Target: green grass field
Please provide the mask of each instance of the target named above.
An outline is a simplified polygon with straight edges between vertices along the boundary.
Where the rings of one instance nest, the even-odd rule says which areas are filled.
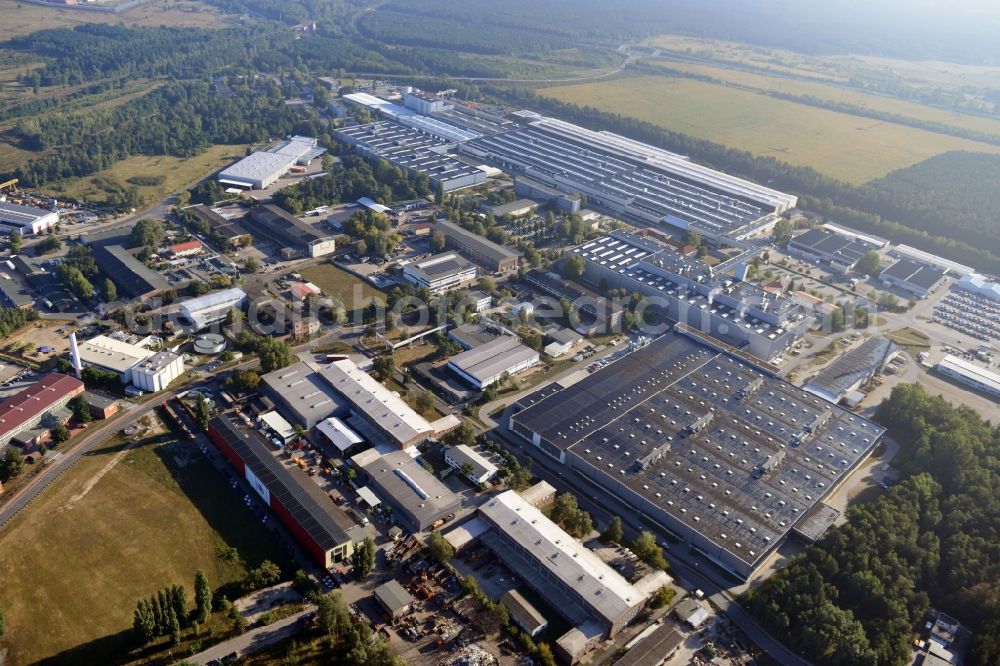
[[[772,98],[766,95],[727,87],[723,85],[667,76],[644,76],[542,89],[541,93],[563,101],[630,116],[673,130],[797,165],[810,166],[823,173],[856,184],[866,182],[946,151],[961,150],[1000,153],[1000,147]]]
[[[366,306],[374,300],[386,301],[386,294],[358,277],[329,263],[325,263],[320,265],[304,269],[300,272],[304,279],[313,283],[321,289],[326,296],[340,298],[349,312]]]
[[[70,197],[86,201],[103,201],[106,195],[101,183],[110,181],[125,187],[131,186],[127,179],[137,176],[162,177],[162,183],[155,185],[137,185],[140,195],[145,203],[154,203],[170,193],[179,191],[201,178],[244,156],[246,146],[216,145],[197,156],[186,158],[166,156],[137,156],[125,159],[91,176],[64,181],[41,188],[44,192],[57,196]]]
[[[918,330],[909,327],[905,327],[884,334],[886,338],[906,349],[912,354],[922,351],[926,351],[930,349],[930,338],[925,334]]]
[[[184,584],[192,601],[194,571],[204,568],[214,588],[240,581],[246,570],[242,563],[220,560],[219,547],[234,546],[249,567],[270,558],[290,573],[291,561],[223,477],[188,441],[174,442],[141,441],[128,451],[118,439],[90,453],[56,481],[0,531],[0,603],[6,618],[6,634],[0,645],[9,648],[6,665],[15,666],[43,661],[52,664],[107,664],[130,649],[132,615],[137,599],[170,584]]]

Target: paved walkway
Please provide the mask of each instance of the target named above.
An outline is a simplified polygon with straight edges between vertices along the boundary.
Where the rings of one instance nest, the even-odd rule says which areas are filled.
[[[233,653],[240,657],[254,653],[294,635],[300,630],[301,626],[298,621],[313,612],[315,608],[310,608],[266,626],[250,630],[240,635],[218,644],[196,655],[189,657],[185,661],[203,666],[212,660],[221,659]]]

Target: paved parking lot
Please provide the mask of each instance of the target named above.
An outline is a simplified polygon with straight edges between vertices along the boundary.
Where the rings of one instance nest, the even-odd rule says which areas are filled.
[[[932,321],[965,333],[970,337],[985,342],[993,342],[1000,338],[1000,303],[982,296],[955,289],[950,292],[935,306]]]

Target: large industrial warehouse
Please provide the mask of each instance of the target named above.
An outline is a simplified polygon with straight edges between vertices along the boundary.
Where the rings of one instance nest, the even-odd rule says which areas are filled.
[[[352,465],[360,471],[379,499],[392,505],[394,509],[394,517],[414,532],[426,530],[436,522],[459,510],[461,505],[460,498],[432,474],[425,469],[407,451],[395,451],[383,454],[376,449],[368,449],[351,458]]]
[[[509,418],[510,430],[602,489],[634,508],[663,529],[730,572],[747,579],[792,530],[810,540],[820,537],[830,523],[813,517],[832,513],[821,501],[873,450],[885,429],[790,384],[739,357],[714,350],[672,332],[606,366],[569,387],[550,394]]]
[[[241,225],[253,235],[275,244],[284,258],[307,257],[320,257],[333,253],[335,249],[335,239],[293,216],[277,206],[268,204],[253,208],[241,221]]]
[[[606,284],[608,288],[625,289],[627,293],[636,292],[649,299],[649,305],[668,319],[683,323],[764,360],[770,360],[784,352],[791,343],[801,336],[805,317],[800,306],[781,296],[772,295],[755,286],[678,254],[674,249],[655,240],[624,232],[614,233],[588,242],[570,251],[585,259],[585,281],[592,285]]]
[[[218,179],[220,183],[238,188],[253,189],[266,189],[284,175],[295,165],[308,165],[314,159],[325,152],[324,148],[317,147],[317,139],[310,137],[295,136],[265,151],[254,152],[218,173]]]
[[[59,221],[59,215],[57,211],[52,211],[0,201],[0,229],[12,233],[17,233],[23,236],[38,234],[56,225]]]
[[[265,502],[278,516],[320,566],[325,569],[349,557],[353,551],[353,545],[365,537],[363,529],[335,505],[319,487],[304,475],[294,474],[272,455],[263,435],[229,416],[220,414],[209,423],[209,436]]]
[[[576,125],[530,112],[518,112],[525,125],[512,131],[476,139],[460,144],[460,152],[488,162],[516,176],[526,176],[563,192],[584,194],[589,202],[646,223],[695,230],[711,239],[726,235],[746,236],[764,232],[776,220],[777,215],[796,206],[797,198],[693,163],[681,156],[608,132],[595,132]]]
[[[365,125],[346,127],[335,130],[334,135],[337,139],[353,146],[359,154],[367,157],[383,159],[411,173],[423,173],[435,188],[440,183],[444,191],[448,192],[485,182],[487,175],[484,170],[456,158],[448,154],[458,137],[442,138],[443,132],[427,126],[414,127],[383,121]],[[426,121],[431,119],[415,116]]]

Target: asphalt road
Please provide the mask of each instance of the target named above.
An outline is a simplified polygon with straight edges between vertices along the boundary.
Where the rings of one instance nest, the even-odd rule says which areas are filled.
[[[0,528],[4,525],[15,515],[32,501],[54,480],[61,474],[73,466],[78,460],[118,431],[129,426],[154,409],[164,400],[173,398],[174,392],[162,395],[161,399],[153,400],[128,410],[123,416],[99,425],[90,432],[84,434],[82,439],[66,453],[55,458],[27,485],[6,502],[0,509]]]
[[[314,611],[311,607],[296,614],[266,626],[252,629],[240,635],[216,645],[198,654],[187,658],[185,662],[198,664],[202,666],[213,660],[220,659],[235,652],[240,657],[254,653],[294,635],[300,630],[301,626],[297,624],[299,619]]]

